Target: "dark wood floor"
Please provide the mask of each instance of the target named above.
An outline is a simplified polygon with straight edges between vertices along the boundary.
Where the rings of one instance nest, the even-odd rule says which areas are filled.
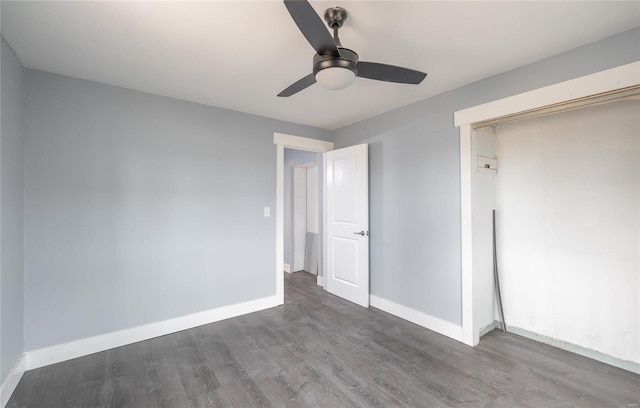
[[[378,310],[361,308],[328,294],[315,284],[315,277],[304,272],[286,276],[286,305],[111,350],[27,372],[7,405],[11,408],[104,407],[411,407],[637,407],[640,402],[640,376],[516,336],[495,331],[485,336],[479,346],[471,348]]]

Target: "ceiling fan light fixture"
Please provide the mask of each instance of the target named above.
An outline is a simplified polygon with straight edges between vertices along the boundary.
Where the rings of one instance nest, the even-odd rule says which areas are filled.
[[[355,72],[348,68],[337,66],[322,69],[315,74],[315,78],[319,85],[326,89],[337,90],[345,89],[352,84],[356,77]]]
[[[338,47],[339,51],[339,56],[315,54],[313,70],[316,82],[326,89],[335,90],[345,89],[354,82],[358,72],[357,66],[358,62],[358,55],[351,50],[342,47]]]

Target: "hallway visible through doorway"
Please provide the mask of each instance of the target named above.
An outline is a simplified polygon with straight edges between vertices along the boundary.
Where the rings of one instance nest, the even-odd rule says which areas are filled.
[[[322,184],[322,153],[290,149],[285,149],[284,160],[284,268],[285,272],[305,271],[318,276],[322,236],[321,229],[322,212],[321,193],[319,188]]]

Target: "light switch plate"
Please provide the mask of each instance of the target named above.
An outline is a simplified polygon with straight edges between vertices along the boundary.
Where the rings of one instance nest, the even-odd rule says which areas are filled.
[[[264,217],[270,217],[270,207],[264,207]]]

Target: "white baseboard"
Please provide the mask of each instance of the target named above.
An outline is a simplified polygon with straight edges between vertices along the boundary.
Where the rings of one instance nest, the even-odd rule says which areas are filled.
[[[286,263],[284,263],[284,271],[288,273],[291,273],[291,265]]]
[[[0,391],[0,407],[4,408],[8,402],[10,398],[27,368],[27,356],[23,353],[20,359],[9,373],[7,377],[1,386]]]
[[[497,321],[493,321],[493,322],[483,327],[479,330],[479,338],[481,338],[488,333],[497,328],[502,329],[502,323]]]
[[[325,280],[323,276],[317,275],[317,285],[318,285],[324,288],[325,286]]]
[[[636,362],[625,360],[608,355],[595,350],[543,335],[532,332],[528,330],[507,325],[508,332],[536,341],[583,356],[603,363],[629,371],[640,375],[640,364]]]
[[[370,294],[370,305],[391,314],[451,338],[458,341],[462,342],[462,327],[427,314],[376,296]]]
[[[274,307],[280,304],[276,295],[264,298],[218,308],[141,326],[82,339],[27,352],[27,370],[33,369],[87,355],[184,330],[226,319]]]

